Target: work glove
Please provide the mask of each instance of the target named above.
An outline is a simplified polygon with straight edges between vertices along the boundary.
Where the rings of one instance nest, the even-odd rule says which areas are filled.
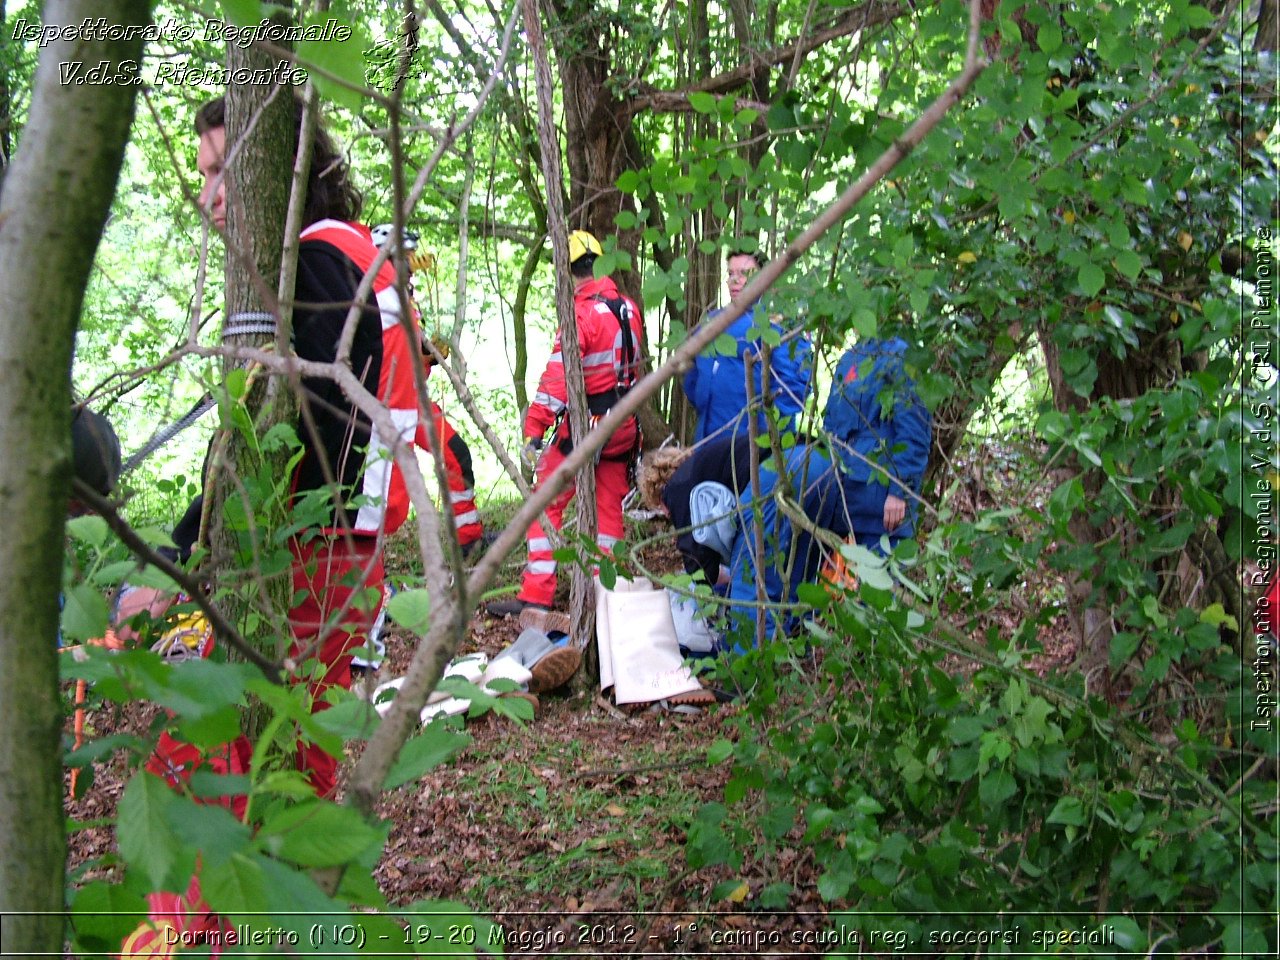
[[[522,463],[528,470],[533,471],[535,468],[541,453],[543,442],[541,438],[530,438],[523,447],[521,453],[521,459]]]

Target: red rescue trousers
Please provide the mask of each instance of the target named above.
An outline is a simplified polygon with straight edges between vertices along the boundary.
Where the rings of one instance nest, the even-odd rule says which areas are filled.
[[[623,502],[629,488],[627,460],[602,459],[595,464],[597,519],[598,526],[597,545],[607,554],[624,535]],[[528,560],[518,599],[543,606],[552,606],[556,587],[556,567],[551,544],[539,518],[530,526],[527,536]],[[576,493],[575,485],[570,485],[552,500],[545,515],[557,532],[562,528],[564,512]],[[562,463],[565,456],[554,443],[543,454],[538,465],[538,486]]]
[[[324,673],[308,675],[313,714],[329,707],[322,695],[333,686],[351,689],[351,652],[365,645],[381,602],[384,574],[382,554],[376,537],[353,536],[349,540],[337,536],[316,538],[304,544],[292,541],[294,595],[302,594],[302,600],[290,611],[289,620],[294,641],[289,654],[295,658],[310,650],[308,657],[322,663]],[[318,796],[328,797],[335,789],[338,759],[313,744],[298,741],[297,768],[306,773]]]
[[[430,436],[424,423],[419,425],[416,440],[417,445],[435,456],[437,449],[442,456],[446,475],[449,499],[460,545],[465,546],[481,539],[484,530],[474,500],[474,476],[469,448],[444,415],[438,404],[431,402]]]

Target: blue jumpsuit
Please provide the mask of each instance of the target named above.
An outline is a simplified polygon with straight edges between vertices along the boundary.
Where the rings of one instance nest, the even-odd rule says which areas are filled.
[[[721,432],[746,434],[747,428],[743,413],[748,405],[745,377],[745,358],[749,352],[760,353],[760,341],[749,336],[756,322],[754,305],[726,329],[725,334],[734,338],[736,349],[732,354],[719,353],[714,343],[695,359],[694,366],[684,375],[684,390],[698,418],[695,443]],[[794,423],[794,418],[802,409],[809,392],[812,348],[807,337],[800,336],[773,350],[771,357],[771,386],[776,410]],[[754,366],[754,395],[759,398],[762,384],[761,367],[758,361]],[[786,331],[777,323],[772,321],[769,326],[780,335]],[[758,419],[760,434],[767,432],[762,414]],[[718,310],[709,314],[709,321],[722,313]]]

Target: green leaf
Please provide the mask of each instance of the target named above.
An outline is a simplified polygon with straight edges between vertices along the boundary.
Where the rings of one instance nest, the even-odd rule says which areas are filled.
[[[251,915],[259,911],[267,896],[267,886],[258,857],[238,852],[216,865],[205,864],[201,872],[201,892],[215,912],[226,915]],[[267,918],[256,916],[245,916],[243,920],[253,926],[267,926]]]
[[[616,186],[619,191],[628,194],[633,194],[641,182],[641,175],[635,170],[625,170],[618,178],[616,182]]]
[[[796,126],[796,119],[792,108],[784,103],[780,102],[772,105],[767,115],[767,124],[771,132],[776,132]]]
[[[1063,41],[1062,31],[1058,24],[1052,21],[1041,26],[1037,34],[1037,43],[1041,51],[1047,54],[1051,54],[1061,46]]]
[[[300,64],[314,66],[337,79],[331,79],[317,71],[311,71],[311,76],[320,94],[356,113],[360,112],[364,99],[365,73],[367,65],[363,52],[372,44],[353,30],[348,40],[329,39],[303,40],[295,45]]]
[[[978,739],[982,734],[986,727],[978,717],[970,716],[955,716],[949,721],[947,729],[948,740],[957,745],[970,743]]]
[[[983,804],[988,807],[997,807],[1014,795],[1017,789],[1016,782],[1011,774],[1002,769],[996,769],[980,777],[979,788],[979,795]]]
[[[178,804],[179,798],[164,781],[150,773],[140,772],[129,781],[120,799],[117,817],[117,841],[121,854],[130,867],[139,871],[154,890],[176,889],[183,880],[181,867],[186,864],[188,876],[195,859],[183,851],[180,838],[169,825],[169,811]]]
[[[721,826],[728,813],[726,806],[719,803],[709,803],[703,805],[688,829],[686,839],[686,858],[691,868],[698,869],[704,866],[726,864],[735,870],[742,860],[742,853],[726,836]]]
[[[393,595],[387,603],[387,613],[395,622],[418,635],[424,635],[428,632],[431,621],[430,597],[425,589],[401,590]]]
[[[851,856],[847,849],[836,850],[828,863],[828,867],[818,879],[817,890],[824,901],[831,902],[845,897],[856,879]]]
[[[318,800],[286,809],[269,819],[257,838],[266,850],[276,856],[309,867],[337,866],[349,863],[382,840],[383,831],[370,826],[356,810]]]
[[[885,559],[859,544],[850,545],[846,544],[839,549],[861,583],[876,589],[888,591],[894,587],[894,581],[887,568]]]
[[[367,740],[372,736],[380,721],[379,715],[368,702],[353,698],[339,703],[315,715],[315,721],[323,729],[340,737],[344,740]]]
[[[703,92],[694,92],[689,94],[688,99],[690,104],[695,111],[702,114],[711,114],[715,112],[717,108],[717,99],[714,95]]]
[[[1218,626],[1226,625],[1233,632],[1239,632],[1239,625],[1237,619],[1226,612],[1224,606],[1220,603],[1212,603],[1202,611],[1199,618],[1200,622]]]
[[[88,952],[105,954],[119,951],[121,943],[147,916],[147,902],[138,894],[119,885],[108,884],[104,881],[94,881],[73,892],[72,924],[77,942]]]
[[[854,309],[850,319],[851,325],[860,338],[874,338],[877,332],[878,320],[874,312],[866,308]]]
[[[211,713],[202,712],[198,719],[183,718],[177,725],[177,733],[179,737],[203,749],[213,749],[234,740],[241,734],[242,722],[239,710],[233,706],[226,706]]]
[[[1077,279],[1079,286],[1085,295],[1091,297],[1097,294],[1103,287],[1105,283],[1105,275],[1102,269],[1092,263],[1086,263],[1079,268]]]
[[[101,548],[106,542],[110,530],[105,520],[97,515],[85,515],[69,520],[66,525],[67,534],[73,539],[87,544],[96,548]]]
[[[713,766],[720,764],[730,757],[733,753],[734,748],[732,742],[726,739],[721,738],[716,740],[708,749],[707,754],[707,759],[708,765]]]
[[[431,724],[420,734],[413,737],[405,743],[391,768],[383,785],[383,790],[389,790],[415,779],[450,759],[472,742],[469,735],[456,732],[438,724]]]
[[[1123,249],[1115,252],[1114,261],[1116,268],[1121,274],[1130,279],[1136,278],[1142,270],[1142,260],[1133,250]]]
[[[416,901],[406,907],[396,909],[397,916],[401,918],[401,935],[407,925],[413,934],[420,923],[425,925],[432,937],[438,932],[467,931],[457,942],[449,939],[448,954],[463,957],[475,956],[471,944],[460,941],[471,941],[470,934],[474,933],[474,944],[480,945],[487,951],[484,955],[503,956],[501,945],[506,942],[506,931],[486,917],[477,915],[465,904],[454,901]],[[423,937],[413,935],[424,956],[438,948],[427,948]]]
[[[1110,926],[1114,932],[1114,943],[1120,950],[1130,953],[1141,953],[1147,950],[1148,942],[1143,930],[1130,916],[1111,916],[1106,918],[1104,924]]]
[[[1084,826],[1087,816],[1083,803],[1078,797],[1070,796],[1063,796],[1058,801],[1046,819],[1045,823],[1078,826]]]
[[[266,4],[255,0],[220,0],[220,4],[224,13],[225,19],[237,26],[244,27],[254,25],[261,21],[266,14]]]
[[[80,642],[102,637],[109,623],[109,608],[105,599],[100,592],[88,584],[80,583],[73,585],[64,592],[64,605],[61,618],[61,625],[64,639]]]
[[[317,916],[327,913],[326,920],[338,922],[346,921],[347,916],[341,905],[322,891],[308,873],[267,857],[259,856],[255,857],[267,883],[267,891],[264,906],[284,922],[291,916],[298,920],[310,922],[308,915]]]
[[[70,766],[84,767],[102,759],[119,750],[131,750],[137,753],[149,752],[150,746],[142,738],[132,734],[115,734],[110,736],[88,741],[82,747],[69,751],[64,758],[65,765]]]

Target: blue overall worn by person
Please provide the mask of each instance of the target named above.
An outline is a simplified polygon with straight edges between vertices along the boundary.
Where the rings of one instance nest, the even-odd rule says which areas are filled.
[[[729,608],[735,653],[754,643],[756,620],[764,617],[766,637],[773,637],[780,622],[784,630],[796,623],[794,606],[799,584],[815,579],[822,557],[811,531],[795,523],[779,508],[780,474],[786,472],[793,504],[817,526],[828,491],[838,482],[838,472],[826,455],[815,447],[798,445],[782,452],[781,471],[772,457],[761,464],[759,490],[749,485],[739,497],[740,528],[730,557]],[[777,606],[757,608],[756,570],[762,572],[765,598],[771,605],[787,604],[792,608],[782,616]],[[763,553],[758,551],[755,522],[758,516],[763,538]]]
[[[693,367],[686,373],[683,384],[685,392],[697,416],[695,443],[721,433],[748,432],[744,415],[748,405],[745,373],[747,355],[754,355],[754,397],[759,398],[762,392],[761,345],[758,332],[752,333],[758,322],[756,302],[724,331],[734,342],[733,352],[721,352],[714,343],[695,359]],[[797,335],[787,340],[771,352],[771,383],[772,405],[792,426],[809,393],[812,348],[807,336]],[[752,253],[734,253],[727,260],[728,290],[732,300],[739,295],[760,265],[757,255]],[[786,331],[777,321],[770,319],[769,326],[781,337]],[[756,421],[761,435],[768,429],[762,412]],[[724,311],[716,310],[709,314],[708,321],[713,320]]]
[[[870,339],[859,342],[842,357],[837,366],[824,417],[824,429],[839,469],[839,491],[830,491],[821,504],[820,525],[844,537],[853,532],[859,544],[879,553],[914,535],[922,483],[929,456],[932,418],[903,362],[907,344],[902,338]]]
[[[843,538],[852,533],[856,542],[881,555],[915,533],[919,499],[931,439],[931,415],[918,394],[903,359],[908,344],[898,338],[864,340],[846,353],[837,366],[823,424],[832,458],[800,446],[785,452],[784,463],[798,506],[812,524]],[[762,467],[760,492],[748,490],[741,499],[742,528],[731,559],[729,599],[740,603],[731,605],[738,651],[753,641],[756,618],[765,617],[766,637],[772,637],[780,624],[774,609],[756,610],[756,569],[761,566],[768,601],[795,605],[799,583],[814,581],[822,557],[813,536],[805,529],[795,529],[772,495],[779,484],[777,470]],[[758,558],[751,523],[758,512],[765,532],[765,554]],[[798,612],[793,608],[780,622],[785,631],[798,623]],[[778,563],[790,564],[785,587]]]

